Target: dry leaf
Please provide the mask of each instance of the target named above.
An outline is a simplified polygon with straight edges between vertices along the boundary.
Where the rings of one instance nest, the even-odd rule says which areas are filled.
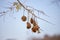
[[[18,12],[20,8],[21,10],[21,5],[19,4],[16,5],[16,9]]]
[[[14,1],[13,6],[15,6],[17,11],[19,11],[20,8],[21,10],[21,5],[19,3],[15,2]]]

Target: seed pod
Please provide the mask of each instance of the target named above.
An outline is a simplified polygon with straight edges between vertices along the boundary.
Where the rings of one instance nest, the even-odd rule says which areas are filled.
[[[39,29],[38,25],[35,25],[32,29],[33,32],[35,32],[39,30]]]
[[[30,29],[31,27],[31,25],[28,21],[27,23],[27,29]]]
[[[33,25],[33,19],[31,17],[30,21]]]
[[[33,26],[32,31],[32,32],[36,32],[36,30]]]
[[[22,18],[22,21],[26,21],[26,16],[22,16],[21,20]]]
[[[36,24],[35,20],[31,18],[30,21],[32,25],[33,23],[34,27]]]

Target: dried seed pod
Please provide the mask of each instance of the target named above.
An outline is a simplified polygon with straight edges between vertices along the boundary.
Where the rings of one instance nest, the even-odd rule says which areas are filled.
[[[30,21],[32,25],[33,23],[34,27],[36,24],[35,20],[31,18]]]
[[[26,16],[22,16],[21,20],[22,18],[22,21],[26,21]]]
[[[32,31],[32,32],[36,32],[36,28],[35,30],[33,26]]]
[[[33,25],[33,21],[34,21],[31,17],[30,21]]]
[[[31,27],[31,25],[28,21],[27,23],[27,29],[30,29]]]
[[[38,25],[35,25],[32,29],[33,32],[35,32],[39,30],[39,29]]]

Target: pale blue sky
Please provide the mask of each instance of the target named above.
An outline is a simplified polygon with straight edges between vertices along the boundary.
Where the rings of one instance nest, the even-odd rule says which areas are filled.
[[[59,4],[59,6],[55,4],[57,3],[52,4],[51,1],[53,0],[26,0],[26,3],[23,4],[30,6],[31,6],[37,9],[44,11],[46,14],[50,16],[51,17],[47,17],[41,14],[41,15],[38,16],[49,21],[57,25],[52,25],[42,20],[39,20],[38,18],[38,22],[41,27],[41,28],[43,31],[42,30],[40,34],[39,34],[31,32],[31,30],[27,30],[26,27],[26,23],[25,23],[21,21],[21,17],[23,14],[22,15],[22,10],[19,10],[19,12],[14,12],[13,17],[8,15],[13,13],[11,12],[10,12],[4,16],[2,17],[0,17],[0,40],[5,40],[11,38],[13,38],[19,40],[25,40],[30,36],[34,36],[39,37],[40,36],[41,37],[45,35],[46,34],[52,35],[56,34],[60,34],[59,29],[60,31],[60,6],[59,8],[60,4],[60,2],[58,2]],[[17,0],[0,0],[0,11],[6,10],[7,9],[1,7],[5,7],[9,6],[9,5],[8,1],[13,3],[13,2]],[[21,0],[22,4],[24,1],[25,0]],[[17,19],[14,19],[15,16]],[[6,20],[3,19],[4,17],[5,19]],[[25,15],[26,15],[26,14],[25,13]]]

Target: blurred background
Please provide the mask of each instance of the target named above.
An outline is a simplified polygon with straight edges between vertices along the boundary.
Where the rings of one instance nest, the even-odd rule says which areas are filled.
[[[40,20],[38,19],[38,23],[40,25],[40,27],[42,30],[40,31],[41,33],[38,34],[38,33],[33,33],[31,30],[29,30],[26,28],[26,22],[22,22],[21,18],[23,14],[22,13],[24,12],[22,11],[24,9],[20,10],[17,12],[14,10],[14,13],[13,12],[8,12],[6,15],[0,17],[0,40],[60,40],[59,38],[60,38],[60,0],[20,0],[24,5],[27,5],[42,11],[41,10],[44,11],[46,14],[49,15],[50,17],[45,16],[41,14],[41,15],[38,16],[49,21],[49,22],[51,22],[56,25],[55,25],[50,24],[42,20]],[[2,12],[2,11],[6,11],[7,9],[3,7],[8,7],[11,6],[11,3],[15,2],[16,0],[0,0],[0,12]],[[27,15],[26,12],[25,13],[26,17]],[[10,2],[12,2],[10,3]],[[38,15],[36,14],[36,15]],[[56,38],[56,39],[55,39]]]

